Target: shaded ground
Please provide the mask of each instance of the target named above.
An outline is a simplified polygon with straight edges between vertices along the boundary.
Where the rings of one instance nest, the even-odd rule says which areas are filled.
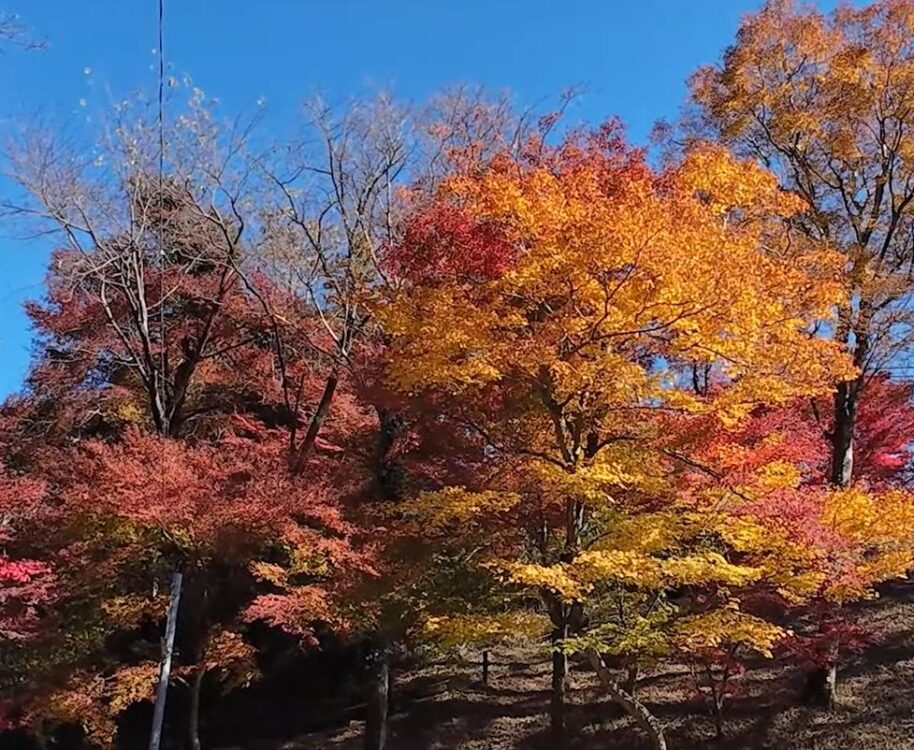
[[[713,726],[703,705],[693,699],[685,670],[661,669],[644,677],[638,694],[664,723],[671,750],[742,750],[768,748],[775,750],[914,750],[914,584],[896,587],[882,599],[865,605],[862,619],[879,634],[879,641],[858,657],[844,664],[840,677],[840,706],[828,714],[798,706],[801,675],[791,664],[777,664],[750,670],[744,679],[745,695],[729,705],[725,739],[714,740]],[[479,685],[479,664],[448,662],[397,675],[396,697],[389,745],[392,750],[544,750],[553,746],[546,735],[549,675],[548,654],[532,652],[503,652],[494,654],[489,686]],[[572,671],[569,750],[646,750],[650,745],[637,729],[602,697],[591,674],[581,664]],[[339,716],[340,726],[285,742],[275,740],[244,743],[252,750],[360,750],[362,724]]]

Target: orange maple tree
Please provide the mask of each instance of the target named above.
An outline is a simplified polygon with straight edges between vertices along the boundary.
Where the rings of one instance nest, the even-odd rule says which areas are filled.
[[[903,368],[910,343],[911,257],[910,231],[914,217],[914,142],[911,138],[914,55],[910,41],[914,20],[914,4],[908,0],[886,0],[857,7],[845,4],[828,13],[787,0],[773,0],[743,21],[736,39],[719,64],[701,68],[691,78],[691,105],[687,130],[697,137],[714,139],[737,154],[763,162],[777,174],[780,182],[802,200],[806,208],[793,220],[803,234],[829,242],[845,256],[841,281],[845,292],[835,324],[824,333],[847,348],[857,368],[856,376],[837,385],[831,410],[829,480],[845,488],[861,478],[855,468],[857,425],[867,394],[873,376]],[[833,702],[834,694],[820,696],[825,703]]]
[[[720,589],[754,580],[756,571],[727,562],[719,553],[683,548],[666,564],[647,550],[613,541],[620,515],[636,517],[664,499],[676,466],[689,461],[688,451],[669,440],[670,414],[736,425],[760,404],[778,404],[827,392],[834,380],[854,372],[835,344],[810,335],[812,323],[827,318],[840,293],[836,280],[840,259],[823,244],[803,238],[785,220],[802,207],[795,197],[779,190],[773,174],[705,145],[660,174],[649,169],[640,151],[627,148],[613,123],[596,132],[576,134],[554,148],[534,138],[516,159],[502,156],[444,183],[430,213],[416,217],[415,243],[394,247],[389,261],[405,275],[405,290],[377,312],[391,338],[390,377],[401,391],[450,393],[448,412],[504,460],[503,467],[481,491],[451,487],[418,496],[403,508],[406,520],[448,545],[464,540],[489,551],[475,553],[474,564],[512,586],[539,593],[557,647],[553,659],[553,728],[562,731],[567,661],[560,642],[582,632],[591,592],[611,582],[637,589],[701,583]],[[653,721],[630,697],[611,686],[616,698],[648,727]],[[692,387],[698,370],[719,379],[721,387],[701,391]]]

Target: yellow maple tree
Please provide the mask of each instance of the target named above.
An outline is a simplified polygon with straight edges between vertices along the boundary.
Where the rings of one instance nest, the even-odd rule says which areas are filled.
[[[474,562],[513,589],[539,594],[556,645],[583,630],[584,612],[613,592],[633,602],[630,612],[646,619],[671,588],[700,585],[716,592],[715,606],[729,602],[728,590],[772,576],[761,561],[746,565],[727,559],[733,548],[721,534],[708,543],[717,516],[694,515],[684,524],[674,503],[676,474],[689,457],[669,436],[680,419],[712,417],[719,424],[735,424],[755,407],[828,392],[834,382],[856,372],[836,344],[811,335],[811,325],[828,319],[843,291],[837,282],[842,259],[825,244],[795,231],[788,219],[803,206],[797,197],[779,189],[775,176],[751,162],[735,159],[717,147],[701,146],[661,173],[649,168],[640,152],[626,148],[613,125],[594,133],[577,134],[556,148],[535,141],[516,158],[502,156],[444,181],[434,205],[413,221],[430,223],[432,240],[394,248],[394,266],[415,269],[375,311],[390,338],[389,378],[404,393],[436,391],[452,417],[477,437],[504,466],[482,491],[448,488],[418,496],[401,508],[413,531],[453,547],[472,530]],[[553,657],[552,726],[561,732],[567,660],[559,647]],[[675,523],[660,524],[659,507]]]

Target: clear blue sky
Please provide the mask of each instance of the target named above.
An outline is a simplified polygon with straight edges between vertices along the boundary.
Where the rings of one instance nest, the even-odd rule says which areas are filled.
[[[756,0],[351,0],[166,0],[166,60],[177,74],[187,73],[209,94],[220,98],[227,114],[253,106],[258,98],[266,97],[267,129],[283,130],[290,125],[303,98],[319,89],[334,100],[388,86],[403,98],[420,99],[449,83],[469,83],[512,89],[523,104],[554,95],[570,84],[587,84],[588,90],[572,111],[572,119],[598,121],[613,113],[623,117],[633,141],[642,142],[656,118],[675,116],[684,95],[684,79],[697,65],[716,60],[733,37],[741,16],[760,5]],[[80,100],[99,103],[107,86],[117,97],[154,84],[156,0],[0,0],[0,10],[17,13],[51,43],[47,52],[0,55],[0,129],[7,132],[19,118],[38,111],[56,120],[87,117]],[[40,296],[48,242],[14,240],[0,227],[0,398],[20,388],[30,355],[30,332],[21,308],[24,300]]]

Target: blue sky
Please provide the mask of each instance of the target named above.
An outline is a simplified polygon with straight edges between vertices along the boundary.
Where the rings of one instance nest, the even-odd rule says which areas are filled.
[[[226,114],[252,107],[263,96],[268,114],[264,129],[281,131],[291,127],[302,99],[318,90],[334,100],[389,87],[402,97],[419,100],[447,84],[468,83],[513,90],[521,103],[531,104],[576,83],[588,86],[571,111],[571,120],[599,121],[614,113],[622,117],[634,142],[642,142],[656,119],[675,116],[684,96],[686,76],[698,65],[716,60],[733,37],[741,17],[760,2],[745,0],[407,0],[166,0],[166,59],[175,75],[189,74],[208,94],[218,97]],[[155,82],[156,0],[0,0],[0,10],[17,13],[51,43],[46,53],[9,52],[0,58],[0,126],[6,133],[20,119],[38,113],[55,120],[85,120],[87,112],[112,95],[122,97],[143,86],[150,91]],[[22,301],[39,296],[49,242],[17,240],[0,227],[0,398],[20,388],[29,361],[30,335]],[[0,192],[9,189],[0,178]]]

